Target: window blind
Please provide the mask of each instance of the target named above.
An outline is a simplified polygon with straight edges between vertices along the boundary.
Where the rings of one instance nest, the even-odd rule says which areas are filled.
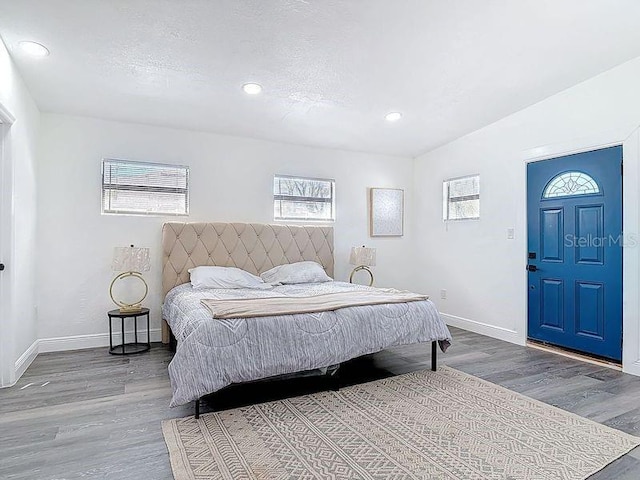
[[[480,175],[473,175],[464,177],[447,180],[443,182],[443,220],[449,220],[476,219],[480,216]]]
[[[187,215],[189,211],[189,167],[182,166],[108,159],[104,159],[102,167],[102,212],[108,214],[182,215]]]
[[[330,179],[306,178],[281,175],[274,175],[274,220],[306,220],[333,221],[335,217],[335,181]]]

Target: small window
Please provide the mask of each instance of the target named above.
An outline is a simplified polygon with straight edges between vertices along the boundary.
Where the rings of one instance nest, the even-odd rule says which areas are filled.
[[[330,179],[305,178],[281,175],[274,175],[274,220],[302,220],[333,221],[335,217],[335,181]]]
[[[476,219],[480,217],[480,175],[475,175],[447,180],[443,182],[443,217],[444,221],[451,220]]]
[[[552,198],[568,196],[597,194],[601,191],[593,178],[585,173],[576,171],[569,171],[561,174],[553,178],[546,187],[543,194],[543,198]]]
[[[189,215],[189,167],[183,166],[105,159],[102,166],[102,213],[109,214],[179,215]]]

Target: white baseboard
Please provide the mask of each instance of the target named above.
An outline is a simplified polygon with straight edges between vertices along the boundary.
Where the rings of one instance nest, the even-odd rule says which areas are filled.
[[[109,346],[109,333],[82,335],[38,339],[15,361],[15,379],[11,384],[5,385],[1,385],[0,388],[6,388],[15,385],[23,374],[35,359],[39,353],[53,352],[75,350],[90,348],[105,347]],[[161,329],[150,329],[151,342],[160,342],[162,337],[162,333]],[[138,342],[146,342],[146,332],[138,332]],[[115,344],[121,343],[120,333],[114,333],[113,340]],[[125,331],[127,341],[132,341],[133,331]]]
[[[633,375],[640,376],[640,360],[633,362],[623,362],[623,372],[626,373]]]
[[[504,328],[488,324],[465,318],[444,313],[439,313],[447,325],[456,327],[512,343],[520,345],[526,345],[526,338],[520,333],[514,330]]]
[[[32,344],[15,362],[15,379],[18,380],[35,359],[39,352],[39,340],[35,340]]]
[[[94,334],[60,337],[46,338],[38,340],[38,353],[52,352],[74,350],[109,346],[109,333],[103,333],[101,334]],[[150,329],[151,342],[161,342],[161,329]],[[138,332],[138,342],[146,342],[146,333]],[[113,340],[115,344],[121,344],[120,333],[114,333]],[[132,341],[133,331],[126,331],[127,342]]]

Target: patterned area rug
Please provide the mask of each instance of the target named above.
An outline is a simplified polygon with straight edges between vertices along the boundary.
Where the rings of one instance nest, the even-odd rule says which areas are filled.
[[[163,430],[176,480],[220,479],[238,480],[245,479],[524,479],[584,479],[640,444],[640,439],[537,401],[453,369],[442,366],[438,372],[421,371],[345,388],[337,392],[324,392],[204,415],[198,421],[191,417],[163,422]]]

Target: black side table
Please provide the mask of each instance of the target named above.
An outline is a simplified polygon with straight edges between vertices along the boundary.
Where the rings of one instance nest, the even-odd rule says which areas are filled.
[[[109,353],[115,355],[125,355],[141,353],[150,350],[149,313],[149,308],[143,308],[138,312],[122,312],[118,309],[114,310],[108,312],[109,322],[110,346]],[[137,317],[146,316],[147,330],[147,343],[138,343]],[[121,320],[121,326],[122,344],[114,346],[113,341],[112,322],[113,318]],[[125,318],[134,318],[134,342],[130,343],[125,343]]]

